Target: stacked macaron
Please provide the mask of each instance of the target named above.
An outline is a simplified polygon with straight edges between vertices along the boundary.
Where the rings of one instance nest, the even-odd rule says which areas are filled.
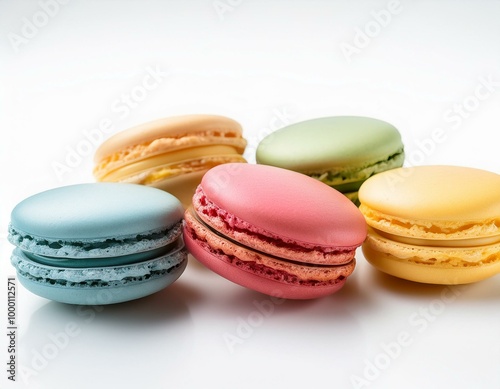
[[[373,175],[381,172],[402,166],[404,161],[404,149],[399,131],[389,123],[369,117],[345,116],[319,118],[296,123],[280,129],[270,134],[259,143],[256,154],[257,163],[280,167],[296,171],[308,175],[321,181],[343,193],[358,205],[358,189],[364,181]]]
[[[61,187],[36,194],[20,202],[12,211],[9,229],[9,241],[16,246],[11,258],[21,283],[29,290],[43,297],[61,302],[85,305],[98,305],[116,303],[140,298],[161,290],[176,280],[183,272],[187,263],[187,255],[182,238],[181,227],[183,208],[177,199],[164,191],[139,185],[111,183],[94,183]]]
[[[186,115],[162,119],[146,123],[118,133],[107,139],[96,151],[94,174],[97,180],[103,182],[122,182],[149,185],[170,192],[186,205],[190,203],[194,191],[204,173],[212,167],[223,163],[236,162],[246,162],[242,155],[247,142],[242,136],[242,129],[239,123],[229,118],[215,115]]]

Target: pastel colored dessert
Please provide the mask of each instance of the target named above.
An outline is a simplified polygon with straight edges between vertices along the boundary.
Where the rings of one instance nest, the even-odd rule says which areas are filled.
[[[185,205],[189,205],[195,190],[205,172],[212,167],[223,163],[234,162],[246,162],[242,155],[247,143],[242,136],[242,129],[239,123],[229,118],[213,115],[186,115],[161,119],[140,125],[116,134],[107,139],[97,150],[95,154],[94,177],[101,182],[122,182],[148,185],[164,190],[174,195]]]
[[[30,291],[45,298],[66,303],[86,305],[98,305],[116,303],[136,299],[156,292],[168,286],[181,275],[187,265],[187,253],[182,238],[182,226],[183,207],[175,197],[161,190],[139,185],[111,183],[91,183],[61,187],[36,194],[20,202],[12,211],[8,239],[15,247],[11,259],[21,283]]]
[[[403,279],[432,284],[465,284],[488,278],[500,272],[500,175],[479,169],[453,166],[419,166],[421,167],[402,168],[379,174],[366,181],[359,190],[361,204],[360,208],[369,226],[368,238],[363,245],[364,255],[369,262],[381,271]]]
[[[342,287],[355,268],[355,251],[366,237],[366,224],[362,215],[354,204],[339,192],[316,180],[295,172],[270,166],[246,164],[227,164],[215,167],[206,173],[193,198],[193,205],[185,211],[184,234],[186,245],[191,254],[208,268],[239,285],[276,297],[295,299],[311,299],[334,293]]]
[[[256,153],[256,163],[275,166],[292,170],[308,175],[321,181],[343,193],[358,205],[358,189],[365,180],[373,175],[384,171],[402,166],[404,161],[404,148],[399,131],[389,123],[368,117],[346,116],[326,117],[299,122],[280,129],[270,134],[259,143]]]

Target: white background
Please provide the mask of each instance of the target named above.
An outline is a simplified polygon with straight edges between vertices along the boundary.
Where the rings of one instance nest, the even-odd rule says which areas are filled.
[[[498,141],[500,90],[500,1],[490,1],[273,1],[227,0],[174,1],[28,1],[0,0],[0,27],[1,239],[2,334],[7,330],[7,276],[15,273],[9,261],[12,246],[5,239],[11,208],[27,196],[49,188],[92,180],[92,155],[99,142],[89,143],[85,134],[92,134],[98,140],[134,125],[162,117],[190,113],[211,113],[229,116],[241,122],[249,144],[246,155],[252,163],[257,142],[269,132],[292,122],[328,115],[367,115],[391,122],[401,131],[408,155],[407,164],[452,164],[476,167],[499,172]],[[380,274],[369,266],[359,251],[358,266],[343,290],[332,296],[312,301],[278,301],[238,286],[206,270],[192,258],[184,275],[171,287],[148,298],[115,306],[79,308],[47,301],[18,286],[17,383],[6,380],[7,337],[2,335],[0,345],[0,388],[186,388],[203,387],[236,388],[306,387],[341,388],[500,387],[500,275],[474,285],[449,288],[411,283]],[[157,71],[156,84],[149,77],[148,91],[142,85],[150,71]],[[105,133],[98,126],[104,121],[113,127]]]

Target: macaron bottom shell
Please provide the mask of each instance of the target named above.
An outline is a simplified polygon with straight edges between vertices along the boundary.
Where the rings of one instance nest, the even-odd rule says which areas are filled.
[[[223,277],[239,285],[262,293],[271,296],[289,299],[313,299],[323,297],[335,293],[343,287],[347,277],[340,277],[332,283],[325,285],[294,284],[276,280],[266,277],[260,275],[238,266],[238,259],[230,254],[212,252],[202,247],[190,233],[185,230],[184,237],[185,243],[188,250],[195,258],[209,269]],[[228,262],[227,258],[232,258],[232,263]],[[354,267],[354,261],[350,264]]]
[[[486,279],[500,273],[500,244],[495,244],[482,247],[470,247],[466,248],[421,246],[416,246],[392,241],[381,236],[371,230],[362,246],[362,251],[367,261],[380,271],[396,277],[421,283],[451,285],[468,284]],[[476,262],[460,260],[469,256],[476,253],[478,258]]]
[[[36,295],[58,302],[82,305],[104,305],[124,302],[141,298],[157,292],[167,287],[179,278],[187,266],[187,252],[184,246],[166,256],[143,262],[114,267],[86,268],[60,268],[44,265],[31,260],[19,249],[14,250],[11,261],[17,271],[17,275],[22,285]]]

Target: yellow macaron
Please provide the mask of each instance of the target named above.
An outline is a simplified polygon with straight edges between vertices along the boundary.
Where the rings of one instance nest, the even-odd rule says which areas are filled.
[[[242,155],[247,142],[242,136],[242,129],[239,123],[229,118],[215,115],[186,115],[161,119],[143,124],[118,133],[107,139],[96,151],[94,158],[95,165],[94,176],[100,182],[123,182],[147,185],[162,189],[174,195],[185,205],[189,204],[196,188],[205,172],[216,165],[232,162],[246,162]]]
[[[424,283],[453,285],[475,282],[500,273],[500,175],[480,169],[454,166],[421,166],[408,168],[401,168],[381,173],[368,179],[359,189],[360,208],[369,226],[368,236],[363,245],[363,252],[367,261],[383,272],[405,279]]]

